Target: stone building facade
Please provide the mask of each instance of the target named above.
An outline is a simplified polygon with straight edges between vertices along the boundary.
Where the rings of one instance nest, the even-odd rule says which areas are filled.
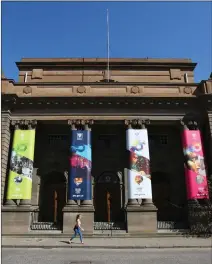
[[[194,70],[197,64],[188,59],[111,59],[109,75],[107,71],[107,59],[72,59],[24,59],[16,63],[19,70],[19,78],[17,82],[2,76],[2,117],[1,121],[2,131],[1,181],[2,227],[2,234],[12,234],[26,233],[37,230],[59,230],[63,233],[71,233],[77,213],[82,213],[84,221],[85,233],[92,235],[99,232],[106,233],[111,231],[129,233],[155,232],[159,229],[189,229],[188,206],[184,168],[184,159],[181,134],[182,127],[190,125],[200,130],[204,149],[208,179],[212,173],[212,77],[199,83],[194,83]],[[128,154],[126,150],[126,131],[128,127],[146,128],[148,132],[152,186],[152,200],[129,199],[128,194],[127,174]],[[13,140],[16,129],[31,129],[32,127],[36,130],[32,182],[32,190],[31,199],[7,199],[9,170]],[[92,199],[88,201],[69,200],[68,195],[69,190],[69,172],[70,140],[73,130],[78,128],[91,130],[92,168]]]

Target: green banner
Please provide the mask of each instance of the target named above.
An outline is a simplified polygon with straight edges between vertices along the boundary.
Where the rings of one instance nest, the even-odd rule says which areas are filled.
[[[7,194],[7,199],[31,199],[32,181],[33,165],[34,157],[35,135],[35,129],[30,130],[15,130],[14,135],[10,164],[9,176]]]

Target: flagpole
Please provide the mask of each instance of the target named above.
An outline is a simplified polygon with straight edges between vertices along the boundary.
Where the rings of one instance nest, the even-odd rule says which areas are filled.
[[[109,13],[107,8],[107,69],[108,77],[107,75],[108,83],[110,78],[109,73],[109,66],[110,68],[109,59],[110,59],[109,56],[109,39],[110,41],[109,36]]]

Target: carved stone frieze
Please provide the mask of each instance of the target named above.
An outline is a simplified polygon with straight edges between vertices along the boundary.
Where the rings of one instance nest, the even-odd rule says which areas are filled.
[[[24,94],[28,94],[32,93],[32,87],[28,86],[27,86],[23,88],[23,92]]]
[[[192,88],[190,87],[185,87],[184,89],[184,93],[187,94],[191,94],[192,92]]]
[[[72,131],[73,130],[87,130],[91,129],[91,127],[94,123],[94,121],[92,120],[87,120],[81,119],[83,120],[68,120],[68,125],[71,126]]]
[[[139,129],[143,128],[142,129],[146,127],[146,125],[149,125],[150,124],[150,120],[149,119],[145,120],[139,119],[134,119],[132,120],[125,120],[125,124],[129,129],[131,128],[135,129]]]
[[[11,126],[15,128],[13,129],[24,129],[22,130],[27,129],[35,129],[37,124],[37,120],[12,120],[11,122]]]

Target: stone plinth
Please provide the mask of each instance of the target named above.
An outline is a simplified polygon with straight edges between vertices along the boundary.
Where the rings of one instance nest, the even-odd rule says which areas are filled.
[[[30,206],[19,207],[17,206],[16,208],[9,206],[3,206],[2,209],[2,234],[25,234],[29,232],[30,228],[30,212],[31,214]]]
[[[157,208],[154,206],[149,206],[151,207],[144,206],[146,207],[127,207],[126,211],[127,213],[127,230],[129,234],[134,234],[145,233],[156,232],[157,230]]]
[[[63,233],[67,234],[71,234],[73,233],[73,229],[75,225],[76,221],[76,218],[77,214],[81,214],[82,216],[81,223],[82,221],[82,226],[84,229],[84,234],[93,234],[94,226],[93,228],[94,218],[94,211],[95,211],[93,206],[89,206],[85,207],[81,206],[76,207],[72,206],[66,206],[63,210]]]

